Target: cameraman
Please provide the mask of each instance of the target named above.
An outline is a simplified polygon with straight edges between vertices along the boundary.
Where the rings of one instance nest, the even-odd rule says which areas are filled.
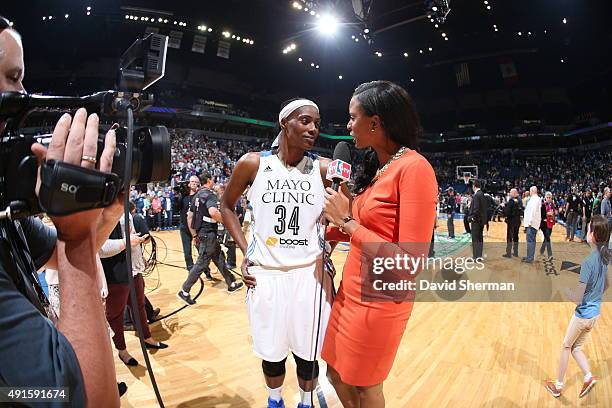
[[[112,206],[60,217],[51,217],[57,229],[56,233],[34,216],[20,221],[1,220],[0,225],[0,330],[0,387],[68,387],[71,406],[113,407],[119,405],[115,372],[104,314],[96,279],[96,251],[110,233],[123,211],[120,201],[116,201]],[[73,118],[66,113],[57,123],[48,150],[36,143],[31,149],[41,162],[48,158],[92,169],[96,166],[91,157],[96,157],[99,119],[94,113],[88,117],[85,109],[79,109]],[[57,328],[34,306],[35,297],[29,296],[29,276],[34,272],[23,262],[16,262],[20,258],[30,258],[37,269],[47,267],[58,270],[62,286],[61,315]],[[22,83],[24,73],[23,50],[20,35],[0,16],[0,91],[25,92]],[[105,146],[99,164],[99,171],[110,171],[116,145],[114,129],[106,134]],[[26,249],[23,253],[17,247],[21,242]],[[19,277],[23,277],[24,285],[18,284]],[[0,131],[4,131],[5,123],[0,123]]]
[[[213,182],[211,175],[205,172],[200,175],[200,180],[202,187],[197,194],[193,197],[187,217],[188,225],[193,238],[197,243],[199,255],[196,262],[190,271],[187,279],[182,286],[182,290],[176,295],[187,304],[192,305],[196,303],[189,295],[190,288],[197,282],[203,271],[208,277],[210,274],[209,263],[213,261],[225,279],[229,292],[233,292],[243,286],[243,282],[236,282],[234,276],[226,266],[225,257],[217,238],[218,227],[217,223],[222,222],[222,218],[219,208],[219,199],[211,189]]]

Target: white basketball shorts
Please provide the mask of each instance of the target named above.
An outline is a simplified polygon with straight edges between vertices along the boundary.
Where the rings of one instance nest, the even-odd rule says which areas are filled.
[[[314,265],[287,270],[272,270],[254,266],[249,268],[249,272],[255,276],[257,281],[256,288],[248,290],[246,299],[253,343],[254,354],[264,360],[272,362],[282,361],[290,351],[304,360],[312,361],[319,357],[331,309],[333,291],[330,276],[326,274],[321,306],[320,301],[321,285],[320,258]],[[317,323],[318,325],[318,341],[315,354],[315,345],[317,338]],[[321,318],[319,321],[319,310],[321,310]]]

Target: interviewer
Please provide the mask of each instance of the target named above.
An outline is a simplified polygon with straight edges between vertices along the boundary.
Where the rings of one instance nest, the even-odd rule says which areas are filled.
[[[328,188],[324,211],[326,218],[351,236],[351,246],[343,272],[342,283],[333,305],[321,355],[328,364],[328,376],[344,406],[376,408],[384,407],[383,383],[390,371],[413,306],[412,302],[387,302],[365,301],[363,297],[367,282],[361,278],[362,254],[368,252],[368,245],[381,248],[383,243],[389,251],[408,252],[415,257],[426,256],[433,231],[438,189],[433,168],[426,159],[415,150],[420,129],[419,120],[411,98],[403,88],[386,80],[361,84],[355,91],[349,106],[350,120],[347,126],[359,149],[367,149],[364,175],[356,180],[355,190],[357,195],[352,204],[352,217],[348,198]]]

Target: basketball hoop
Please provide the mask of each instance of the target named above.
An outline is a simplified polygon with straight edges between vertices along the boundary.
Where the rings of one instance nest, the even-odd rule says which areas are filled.
[[[467,185],[469,185],[471,177],[469,174],[463,176],[464,182]]]

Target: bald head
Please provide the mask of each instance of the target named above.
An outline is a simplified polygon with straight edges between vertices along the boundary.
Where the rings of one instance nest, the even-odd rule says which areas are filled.
[[[189,184],[190,194],[192,195],[196,193],[199,189],[200,185],[200,179],[196,176],[191,176],[189,179]]]
[[[531,186],[530,189],[530,195],[533,196],[538,194],[538,190],[536,186]]]
[[[23,49],[20,36],[14,29],[5,29],[0,34],[0,92],[6,92],[10,91],[23,92],[24,90],[22,83],[25,71],[23,53]]]
[[[510,196],[513,198],[517,198],[519,195],[518,190],[516,188],[512,188],[510,191]]]

